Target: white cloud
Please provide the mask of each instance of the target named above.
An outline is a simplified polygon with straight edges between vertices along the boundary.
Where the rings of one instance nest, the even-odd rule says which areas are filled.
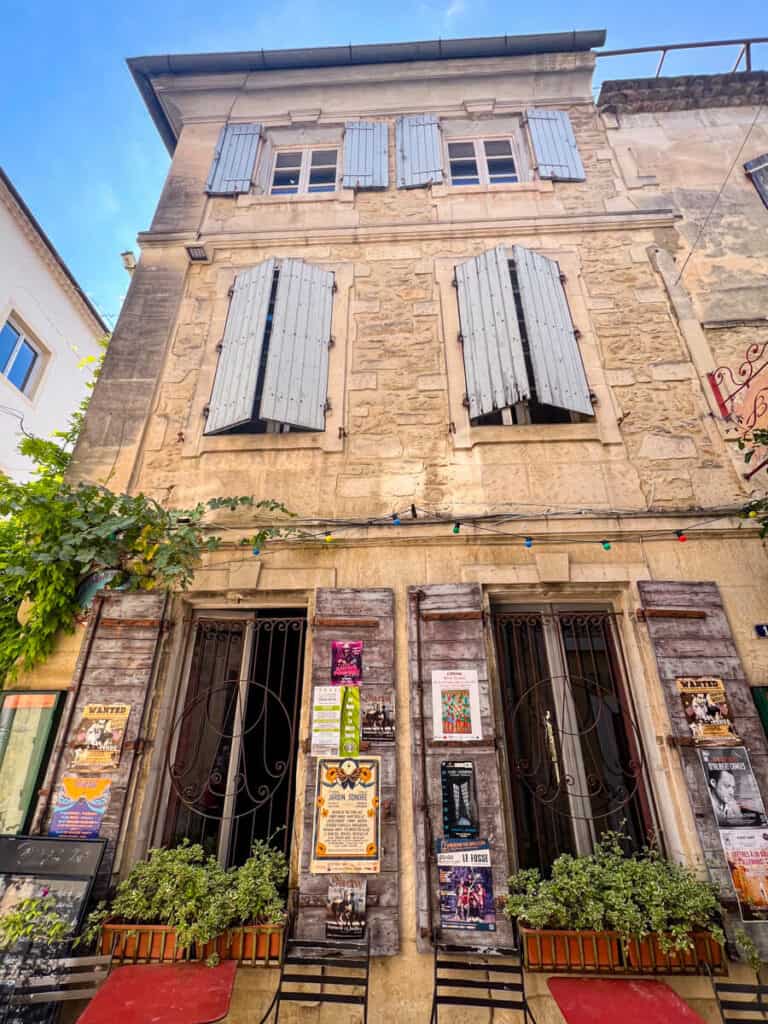
[[[443,15],[445,22],[449,22],[453,19],[459,16],[465,12],[466,6],[465,0],[451,0]]]

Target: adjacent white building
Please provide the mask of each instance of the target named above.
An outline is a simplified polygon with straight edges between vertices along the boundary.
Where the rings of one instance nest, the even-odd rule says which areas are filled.
[[[68,419],[85,394],[92,368],[80,366],[84,357],[100,353],[98,341],[108,333],[108,328],[5,173],[0,167],[0,470],[17,479],[27,479],[32,465],[16,449],[23,430],[44,438],[67,425]]]

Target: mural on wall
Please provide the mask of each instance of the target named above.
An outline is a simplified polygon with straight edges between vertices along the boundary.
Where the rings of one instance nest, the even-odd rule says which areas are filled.
[[[342,872],[349,873],[378,873],[380,869],[381,848],[380,835],[381,816],[380,811],[380,758],[375,757],[341,759],[321,758],[317,763],[312,854],[310,873],[317,874]]]

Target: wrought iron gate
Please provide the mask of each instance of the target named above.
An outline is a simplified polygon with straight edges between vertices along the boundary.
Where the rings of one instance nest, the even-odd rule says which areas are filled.
[[[494,616],[495,640],[501,679],[507,751],[519,866],[547,868],[561,852],[590,852],[596,838],[607,829],[624,832],[629,847],[639,848],[653,838],[654,832],[641,739],[624,674],[613,612],[576,612],[552,610],[526,612],[497,612]]]
[[[174,721],[167,765],[172,790],[163,842],[172,846],[185,837],[200,843],[224,864],[238,864],[247,859],[253,840],[271,838],[272,845],[288,850],[292,828],[297,734],[307,619],[290,611],[275,610],[232,619],[199,618],[195,624],[190,668],[183,708]]]

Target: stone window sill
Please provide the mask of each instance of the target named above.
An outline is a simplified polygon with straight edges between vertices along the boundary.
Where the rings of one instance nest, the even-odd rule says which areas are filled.
[[[468,431],[455,435],[455,448],[471,448],[480,444],[508,444],[538,442],[554,442],[559,441],[570,442],[588,440],[601,441],[601,435],[597,422],[584,423],[544,424],[475,427],[470,427]]]
[[[533,180],[524,182],[471,185],[453,185],[446,183],[432,186],[432,195],[437,197],[457,195],[481,195],[489,193],[553,193],[554,185],[552,181]]]

